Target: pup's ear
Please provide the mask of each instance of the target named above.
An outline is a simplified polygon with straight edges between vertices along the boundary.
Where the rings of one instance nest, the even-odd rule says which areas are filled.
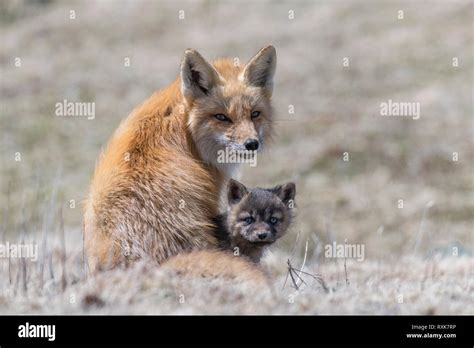
[[[263,88],[268,97],[272,95],[273,87],[273,79],[276,67],[276,63],[277,59],[276,55],[276,51],[274,47],[270,45],[263,48],[247,63],[242,72],[241,77],[245,83],[249,85]]]
[[[209,94],[210,90],[219,82],[219,75],[215,69],[196,51],[192,49],[187,49],[184,53],[183,59],[181,63],[180,73],[181,81],[181,90],[184,97],[189,100],[192,100]]]
[[[228,189],[228,201],[230,205],[236,204],[240,202],[242,199],[248,192],[247,188],[242,184],[235,180],[231,179],[229,180]]]
[[[286,183],[286,184],[275,187],[274,191],[277,196],[282,200],[285,205],[289,205],[289,203],[294,202],[294,200],[296,192],[295,184],[292,182],[288,183]]]

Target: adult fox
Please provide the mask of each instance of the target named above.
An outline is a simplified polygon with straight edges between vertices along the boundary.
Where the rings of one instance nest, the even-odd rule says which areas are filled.
[[[217,247],[218,243],[214,230],[213,218],[218,215],[220,193],[237,164],[218,162],[218,153],[226,148],[234,151],[249,150],[254,151],[259,150],[272,133],[272,116],[271,99],[276,61],[276,52],[273,46],[267,46],[259,51],[243,68],[230,59],[219,59],[210,64],[196,50],[186,49],[180,68],[180,77],[165,89],[157,92],[131,113],[122,123],[113,136],[97,164],[85,208],[84,219],[84,235],[87,261],[92,271],[112,267],[120,263],[143,257],[151,258],[160,263],[181,251]]]

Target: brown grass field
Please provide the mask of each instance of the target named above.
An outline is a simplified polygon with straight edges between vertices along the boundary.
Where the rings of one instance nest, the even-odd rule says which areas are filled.
[[[0,5],[0,210],[0,243],[22,243],[38,246],[39,259],[0,257],[0,314],[474,314],[473,235],[474,228],[473,159],[474,2],[470,1],[205,1],[1,1]],[[274,95],[277,135],[273,144],[259,156],[256,168],[244,167],[241,179],[246,185],[266,187],[293,180],[296,184],[297,215],[289,234],[273,246],[262,262],[274,285],[271,292],[222,279],[176,279],[145,260],[128,269],[117,269],[92,278],[85,277],[82,256],[82,206],[98,155],[122,119],[144,99],[176,78],[184,49],[192,46],[210,60],[223,55],[248,60],[258,49],[270,43],[277,47],[278,61]],[[55,116],[55,104],[64,100],[95,103],[96,118]],[[380,116],[380,104],[389,100],[421,104],[420,118]],[[364,245],[364,260],[326,257],[325,246],[332,243]],[[288,263],[304,272],[288,277]],[[342,65],[346,56],[350,66]],[[128,57],[131,66],[123,66]]]

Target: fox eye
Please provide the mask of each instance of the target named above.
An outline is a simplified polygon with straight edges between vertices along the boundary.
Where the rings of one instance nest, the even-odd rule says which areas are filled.
[[[245,224],[248,225],[252,224],[254,221],[255,220],[251,217],[248,217],[244,219]]]
[[[270,222],[272,225],[276,224],[278,222],[278,218],[274,217],[271,217]]]
[[[258,117],[260,115],[260,111],[253,111],[251,114],[251,118],[253,119]]]
[[[231,122],[232,122],[228,117],[223,114],[220,113],[213,116],[220,121]]]

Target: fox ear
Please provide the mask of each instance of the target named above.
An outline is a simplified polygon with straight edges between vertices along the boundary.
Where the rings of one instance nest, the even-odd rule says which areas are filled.
[[[296,191],[295,183],[291,182],[280,186],[277,186],[274,190],[274,191],[279,198],[287,205],[291,202],[294,202]]]
[[[184,54],[180,69],[181,85],[181,90],[184,97],[188,99],[193,99],[204,96],[209,94],[210,90],[219,82],[219,76],[216,70],[196,51],[192,49],[187,49]]]
[[[232,179],[230,179],[228,185],[228,201],[230,205],[236,204],[240,202],[244,196],[248,193],[247,189],[244,185],[237,181]]]
[[[270,45],[263,48],[247,63],[241,75],[243,80],[249,85],[263,88],[269,97],[272,95],[273,87],[273,77],[275,72],[277,59],[276,55],[276,51],[274,47]]]

